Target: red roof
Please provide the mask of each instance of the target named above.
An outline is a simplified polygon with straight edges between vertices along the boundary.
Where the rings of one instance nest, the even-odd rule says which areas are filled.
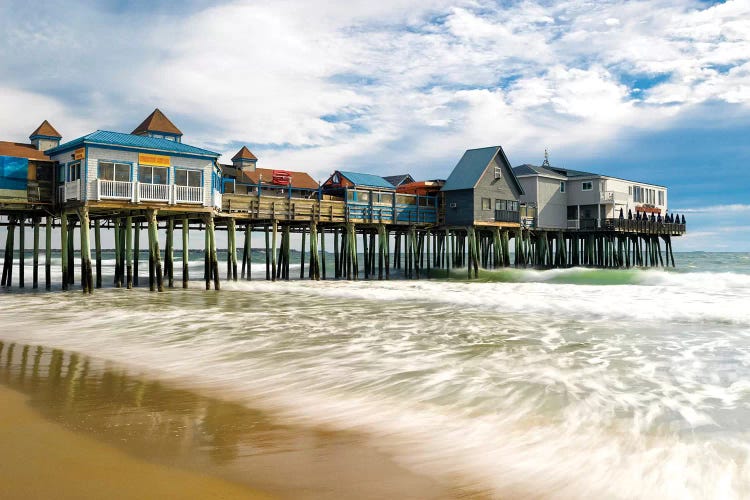
[[[262,175],[262,185],[269,185],[273,184],[274,172],[277,174],[282,171],[273,169],[257,168],[253,171],[243,170],[236,169],[230,165],[221,165],[225,175],[236,175],[238,182],[249,184],[258,184]],[[291,180],[292,187],[298,189],[305,189],[318,190],[318,182],[305,172],[283,170],[283,172],[288,173]]]
[[[256,160],[257,162],[257,157],[244,145],[234,156],[232,159],[233,162],[239,159]]]
[[[44,154],[44,152],[37,149],[33,145],[29,144],[0,141],[0,156],[7,156],[40,160],[49,160],[49,157]]]
[[[158,132],[172,134],[181,136],[182,132],[157,108],[137,127],[130,133],[137,135],[143,135],[149,132]]]
[[[62,138],[61,134],[45,119],[29,137],[32,138],[35,136],[45,136],[57,138]]]

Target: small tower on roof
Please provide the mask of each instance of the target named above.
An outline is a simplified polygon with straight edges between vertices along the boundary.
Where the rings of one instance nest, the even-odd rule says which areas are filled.
[[[257,157],[244,145],[234,156],[232,159],[233,167],[241,171],[255,171],[257,163]]]
[[[181,143],[182,132],[157,108],[137,127],[131,133],[131,134],[171,140]]]
[[[52,125],[45,119],[29,137],[32,145],[38,150],[43,151],[54,148],[58,146],[62,137]]]
[[[549,158],[549,154],[547,149],[545,147],[544,154],[544,160],[542,164],[542,167],[550,168]]]

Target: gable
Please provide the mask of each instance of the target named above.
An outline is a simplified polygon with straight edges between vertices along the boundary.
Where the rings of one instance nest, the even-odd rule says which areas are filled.
[[[518,195],[523,194],[523,189],[515,176],[502,148],[498,146],[467,150],[451,173],[442,189],[444,191],[471,189],[475,188],[488,171],[492,171],[492,176],[496,166],[501,167],[503,176]]]
[[[496,155],[485,170],[475,187],[475,190],[483,190],[488,188],[499,193],[512,194],[514,199],[518,199],[523,193],[523,189],[514,174],[511,167],[498,155]]]

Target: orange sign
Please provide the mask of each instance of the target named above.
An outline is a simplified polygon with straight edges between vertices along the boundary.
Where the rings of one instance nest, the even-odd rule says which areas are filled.
[[[170,165],[170,157],[168,156],[149,154],[139,153],[138,160],[139,164],[142,165],[169,167]]]
[[[84,148],[80,148],[74,151],[74,160],[80,160],[84,158],[85,154],[85,150]]]

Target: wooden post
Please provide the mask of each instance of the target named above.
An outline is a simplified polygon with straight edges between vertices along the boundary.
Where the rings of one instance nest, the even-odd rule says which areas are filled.
[[[69,221],[68,228],[69,233],[68,238],[68,267],[68,283],[73,286],[74,282],[75,275],[74,264],[74,232],[76,223],[74,219],[73,221]]]
[[[264,226],[264,230],[266,237],[266,281],[269,281],[271,278],[271,260],[270,249],[268,243],[268,225]]]
[[[301,244],[300,267],[300,279],[304,279],[305,257],[306,231],[304,226],[302,226],[301,233]],[[313,237],[311,233],[310,238],[310,244],[313,245]],[[311,255],[312,259],[312,254],[313,248],[310,249]],[[312,261],[310,265],[312,267]]]
[[[33,261],[32,284],[32,288],[37,290],[38,286],[38,277],[39,255],[39,224],[40,220],[38,216],[34,216],[33,221]]]
[[[241,273],[241,278],[244,279],[246,278],[246,271],[247,273],[247,279],[250,280],[251,279],[250,272],[248,254],[250,250],[250,238],[251,234],[250,229],[250,225],[246,224],[245,228],[243,248],[242,258]]]
[[[174,288],[174,221],[171,217],[167,222],[166,229],[165,260],[165,269],[169,288]]]
[[[100,219],[96,219],[94,222],[94,237],[95,249],[96,271],[96,288],[101,288],[102,284],[102,264],[101,259],[102,259]]]
[[[271,280],[276,282],[277,276],[277,268],[276,256],[277,248],[277,240],[278,224],[275,218],[272,223],[272,237],[271,260]]]
[[[91,262],[90,243],[90,222],[88,208],[84,207],[78,210],[78,213],[81,224],[80,232],[81,244],[81,281],[83,293],[93,294],[93,275]]]
[[[204,216],[204,278],[206,286],[206,290],[210,290],[211,274],[210,249],[210,237],[208,227],[208,221]]]
[[[341,275],[340,261],[339,248],[339,232],[338,228],[334,227],[333,231],[334,243],[334,263],[335,267],[334,272],[335,279],[339,279]]]
[[[184,215],[182,219],[182,284],[183,288],[188,288],[189,280],[189,220],[187,215]]]
[[[214,217],[212,216],[208,218],[209,224],[211,266],[213,276],[214,288],[216,291],[220,290],[220,284],[218,266],[218,260],[216,243],[215,232],[215,224]]]
[[[46,290],[51,290],[51,268],[52,250],[51,246],[52,236],[52,218],[49,214],[45,218],[46,225],[45,240],[45,286]]]
[[[9,217],[9,224],[7,228],[5,254],[3,267],[2,286],[6,286],[10,288],[12,285],[12,274],[14,251],[15,218]]]
[[[132,289],[133,285],[133,267],[132,263],[133,257],[133,251],[132,216],[128,215],[125,220],[125,249],[126,271],[126,285],[127,289]]]
[[[20,219],[19,228],[19,288],[25,288],[25,281],[24,277],[25,271],[25,217],[23,214]]]
[[[120,255],[121,257],[120,246],[121,242],[120,235],[120,230],[121,230],[119,218],[113,219],[114,231],[115,259],[115,266],[114,281],[113,283],[115,287],[120,288],[122,285],[122,275],[121,264]]]
[[[139,243],[140,237],[140,231],[141,225],[140,221],[137,221],[134,227],[134,246],[133,269],[133,284],[135,287],[139,286],[139,279],[138,266],[140,254],[140,247]]]
[[[163,280],[161,259],[158,240],[158,229],[156,216],[158,211],[150,208],[147,212],[149,227],[149,244],[150,262],[152,263],[150,266],[150,288],[152,292],[154,289],[153,282],[155,277],[156,285],[156,290],[163,293]]]
[[[320,234],[321,262],[322,279],[325,280],[326,278],[326,261],[325,238],[325,229],[321,226]]]
[[[62,286],[63,290],[68,290],[68,253],[69,249],[68,242],[68,233],[67,214],[62,211],[61,218],[61,257],[62,279]]]

